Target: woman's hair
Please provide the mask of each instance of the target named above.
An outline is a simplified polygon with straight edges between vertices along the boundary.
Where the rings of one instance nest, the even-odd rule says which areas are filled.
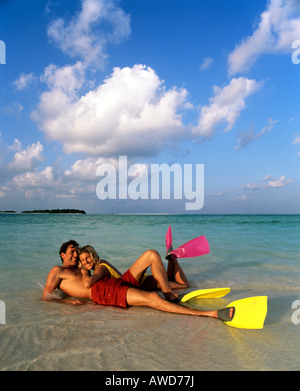
[[[96,251],[92,246],[88,245],[81,247],[78,252],[78,256],[81,254],[85,253],[89,253],[90,257],[91,257],[95,264],[100,264],[101,262],[101,260]],[[78,264],[79,268],[82,268],[82,263],[81,265],[80,259]]]

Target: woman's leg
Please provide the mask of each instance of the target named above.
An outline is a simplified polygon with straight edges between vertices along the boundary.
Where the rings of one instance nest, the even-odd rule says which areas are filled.
[[[173,289],[178,288],[188,288],[189,286],[189,282],[186,276],[177,259],[178,258],[176,258],[168,260],[167,274],[170,284]]]

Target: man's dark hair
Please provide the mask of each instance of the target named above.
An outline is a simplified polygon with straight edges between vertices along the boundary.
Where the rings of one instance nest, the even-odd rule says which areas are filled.
[[[63,260],[61,256],[61,253],[66,253],[68,247],[70,246],[79,247],[79,244],[74,240],[69,240],[69,241],[62,244],[59,251],[59,254],[62,261],[63,263]]]

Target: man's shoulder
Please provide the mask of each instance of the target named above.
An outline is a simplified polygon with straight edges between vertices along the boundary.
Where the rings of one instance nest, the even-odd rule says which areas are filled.
[[[59,265],[55,266],[51,269],[49,274],[59,274],[63,272],[63,267],[61,266],[57,266]]]
[[[74,275],[78,274],[78,270],[72,269],[67,267],[59,266],[55,266],[50,270],[49,275],[50,275],[57,278],[58,277],[62,279],[67,278]]]

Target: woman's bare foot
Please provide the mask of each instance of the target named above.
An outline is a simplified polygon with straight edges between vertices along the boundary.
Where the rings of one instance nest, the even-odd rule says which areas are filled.
[[[179,300],[178,295],[172,292],[163,292],[165,299],[170,302],[177,303],[181,300],[180,299]]]

